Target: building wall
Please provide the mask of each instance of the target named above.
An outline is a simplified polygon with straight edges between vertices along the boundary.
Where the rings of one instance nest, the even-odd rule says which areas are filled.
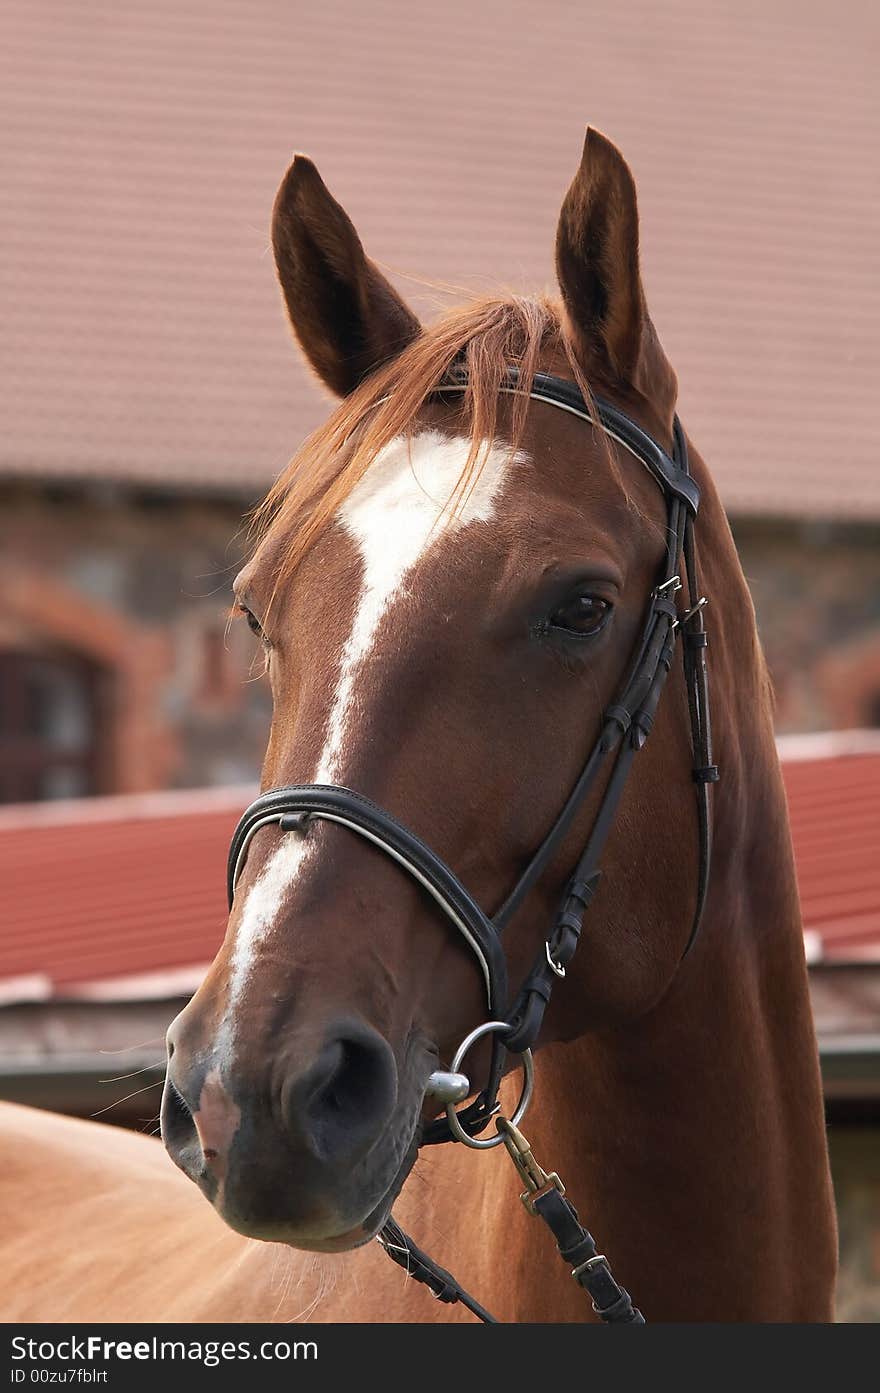
[[[265,744],[270,706],[267,684],[258,679],[259,651],[243,623],[228,624],[232,580],[246,548],[242,519],[246,501],[139,494],[115,488],[6,486],[0,494],[0,648],[63,649],[90,658],[101,670],[105,685],[99,793],[242,782],[257,776]],[[880,724],[880,527],[824,528],[747,520],[734,526],[776,692],[778,729],[782,733]]]
[[[776,728],[780,734],[880,726],[880,527],[765,522],[751,519],[734,521],[733,528],[742,564],[755,603],[759,631],[776,692]]]
[[[46,490],[6,487],[0,495],[0,645],[8,650],[69,651],[89,657],[101,669],[105,698],[102,705],[102,793],[242,782],[257,776],[265,745],[270,706],[267,684],[256,679],[261,662],[257,644],[242,622],[230,623],[231,585],[246,547],[242,524],[243,502],[133,495],[115,490]]]
[[[843,1322],[875,1322],[880,1320],[880,1173],[877,1166],[878,1146],[878,1127],[865,1125],[854,1127],[832,1125],[829,1129],[829,1141],[839,1229],[840,1266],[836,1300],[837,1320]]]

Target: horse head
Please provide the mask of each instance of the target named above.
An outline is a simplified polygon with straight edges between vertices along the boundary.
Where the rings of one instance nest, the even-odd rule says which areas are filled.
[[[530,393],[542,373],[569,382],[588,406],[601,396],[673,456],[676,380],[650,321],[639,271],[636,193],[630,170],[611,143],[592,130],[559,218],[556,249],[560,301],[500,296],[465,305],[424,329],[366,254],[351,222],[309,160],[298,156],[281,185],[273,215],[274,256],[291,323],[307,361],[341,403],[276,484],[259,512],[257,544],[235,584],[236,603],[262,646],[274,704],[261,787],[345,787],[387,814],[428,847],[488,916],[496,911],[557,821],[644,638],[645,617],[669,543],[669,512],[657,479],[593,421]],[[254,826],[240,861],[226,938],[203,985],[169,1031],[169,1071],[163,1110],[165,1146],[231,1225],[249,1234],[327,1252],[353,1247],[374,1237],[403,1185],[437,1106],[427,1081],[487,1013],[486,985],[470,946],[426,887],[371,840],[324,816],[283,826],[276,819]],[[687,685],[677,656],[637,773],[619,792],[586,935],[543,1019],[536,1046],[635,1020],[659,1002],[677,972],[694,923],[700,868]],[[504,958],[511,983],[527,977],[603,803],[610,776],[604,769],[587,790],[504,929]],[[470,1077],[487,1072],[491,1055],[486,1041],[469,1060]],[[698,463],[697,481],[721,516],[709,482]]]

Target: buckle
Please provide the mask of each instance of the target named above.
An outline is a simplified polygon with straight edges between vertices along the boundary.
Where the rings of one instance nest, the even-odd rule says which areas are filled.
[[[549,940],[545,940],[545,954],[547,962],[554,974],[559,978],[564,978],[566,975],[566,967],[555,962],[551,954],[550,944]]]
[[[688,623],[691,618],[705,607],[708,603],[708,597],[703,596],[691,607],[684,613],[678,616],[673,623],[672,628],[674,630]]]
[[[575,1280],[579,1280],[581,1274],[591,1272],[593,1268],[601,1264],[607,1265],[607,1259],[605,1255],[601,1253],[597,1254],[576,1267],[572,1269],[571,1275]]]

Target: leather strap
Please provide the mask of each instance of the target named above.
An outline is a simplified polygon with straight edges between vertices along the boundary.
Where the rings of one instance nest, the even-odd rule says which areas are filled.
[[[617,1283],[612,1274],[606,1256],[600,1253],[590,1232],[580,1224],[576,1209],[557,1189],[551,1188],[531,1201],[534,1211],[548,1226],[556,1239],[560,1255],[572,1271],[572,1276],[578,1284],[592,1299],[593,1309],[604,1323],[645,1324],[645,1320],[641,1313],[633,1304],[628,1292]]]
[[[250,840],[263,827],[273,825],[286,832],[306,834],[310,820],[332,821],[363,837],[392,858],[427,891],[467,941],[478,960],[485,983],[489,1015],[504,1013],[507,1002],[507,962],[496,930],[449,867],[420,838],[384,810],[360,794],[337,785],[305,785],[280,788],[261,795],[248,807],[233,835],[227,863],[227,890],[230,909]]]
[[[499,1323],[496,1319],[467,1292],[448,1271],[437,1264],[407,1236],[393,1218],[389,1217],[377,1237],[384,1250],[395,1263],[403,1268],[409,1277],[427,1286],[436,1298],[445,1304],[461,1303],[484,1323]]]
[[[534,374],[529,394],[533,398],[566,410],[591,423],[601,425],[606,432],[652,472],[666,493],[678,497],[695,516],[700,502],[699,487],[690,475],[646,432],[620,408],[600,397],[592,397],[593,409],[588,404],[576,383],[540,372]],[[433,390],[439,395],[466,391],[467,385],[466,369],[456,368],[450,372],[448,381]],[[518,369],[511,366],[500,389],[502,393],[515,394],[520,392]]]
[[[645,1325],[645,1320],[626,1290],[614,1279],[606,1255],[599,1253],[593,1236],[580,1222],[574,1206],[555,1188],[551,1187],[531,1201],[534,1213],[547,1225],[556,1241],[559,1253],[578,1285],[591,1298],[593,1309],[604,1323]],[[415,1280],[427,1286],[437,1299],[445,1303],[461,1303],[484,1323],[498,1323],[497,1319],[470,1295],[451,1274],[432,1259],[389,1216],[378,1236],[378,1240],[387,1254]]]
[[[696,482],[678,461],[668,455],[661,446],[621,409],[601,397],[594,397],[593,401],[601,424],[607,434],[624,447],[652,472],[667,494],[679,498],[695,517],[699,508],[700,492]],[[531,395],[540,400],[571,409],[588,420],[593,420],[593,415],[576,384],[540,373],[535,375]]]

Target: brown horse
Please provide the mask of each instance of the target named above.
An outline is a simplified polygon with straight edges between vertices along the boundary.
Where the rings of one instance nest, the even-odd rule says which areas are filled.
[[[589,131],[581,164],[563,204],[556,243],[562,304],[503,297],[467,306],[424,330],[364,253],[353,227],[308,160],[297,158],[278,192],[272,229],[278,272],[295,333],[312,368],[344,401],[266,500],[256,552],[236,582],[237,601],[263,645],[275,704],[262,786],[343,783],[390,811],[441,855],[481,906],[498,906],[565,803],[630,662],[667,540],[663,494],[650,474],[598,429],[527,394],[536,371],[570,379],[615,404],[671,453],[677,382],[648,316],[639,271],[635,188],[628,167],[609,141]],[[583,1321],[589,1308],[540,1225],[515,1201],[520,1185],[504,1154],[443,1145],[421,1153],[414,1179],[403,1189],[436,1101],[425,1100],[427,1079],[486,1014],[484,985],[471,951],[419,885],[361,837],[323,820],[303,835],[265,825],[251,841],[223,946],[202,987],[171,1029],[163,1125],[166,1148],[217,1213],[148,1139],[10,1109],[11,1167],[1,1172],[15,1230],[5,1256],[10,1316],[31,1318],[471,1320],[404,1279],[373,1239],[391,1208],[417,1241],[504,1321]],[[540,1032],[536,1096],[525,1126],[544,1165],[558,1173],[648,1321],[823,1321],[831,1319],[836,1247],[821,1095],[785,803],[772,732],[771,695],[748,591],[709,471],[691,448],[692,472],[702,493],[695,564],[711,604],[714,743],[722,778],[714,793],[714,856],[701,934],[686,954],[699,882],[688,697],[680,652],[616,813],[579,952],[556,987]],[[504,935],[511,983],[525,978],[596,818],[604,790],[596,786]],[[455,367],[467,368],[467,392],[437,395]],[[484,1078],[489,1052],[469,1055],[469,1076]],[[501,391],[509,367],[518,369],[519,392]]]

